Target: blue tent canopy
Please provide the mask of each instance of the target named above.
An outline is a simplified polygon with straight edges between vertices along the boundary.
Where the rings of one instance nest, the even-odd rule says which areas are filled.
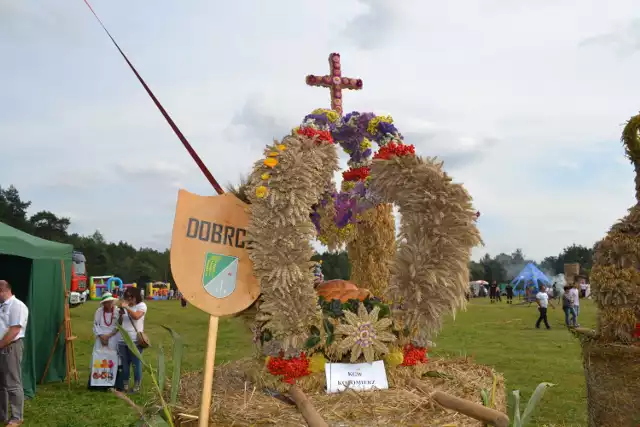
[[[540,284],[550,285],[552,284],[548,277],[532,263],[528,263],[516,276],[511,283],[514,289],[514,293],[519,294],[523,294],[526,288],[531,287],[537,292]]]

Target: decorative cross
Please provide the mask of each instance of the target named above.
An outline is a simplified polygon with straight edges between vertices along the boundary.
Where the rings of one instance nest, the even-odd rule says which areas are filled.
[[[346,89],[359,90],[363,88],[363,83],[361,79],[342,77],[341,71],[340,56],[338,53],[333,53],[329,55],[330,75],[320,76],[310,75],[306,76],[306,83],[311,86],[318,86],[330,88],[331,96],[331,108],[342,116],[342,89]]]

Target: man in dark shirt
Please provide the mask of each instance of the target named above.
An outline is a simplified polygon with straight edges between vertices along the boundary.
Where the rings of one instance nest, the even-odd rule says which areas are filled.
[[[512,304],[513,298],[513,287],[511,283],[508,283],[506,287],[507,301],[508,304]]]
[[[497,283],[494,279],[491,284],[490,287],[490,297],[491,303],[494,303],[497,297],[498,287]]]

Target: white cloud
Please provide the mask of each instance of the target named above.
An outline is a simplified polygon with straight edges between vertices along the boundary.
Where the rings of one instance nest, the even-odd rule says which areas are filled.
[[[93,5],[212,172],[223,185],[248,172],[267,142],[287,131],[313,108],[329,105],[328,91],[304,86],[305,74],[327,74],[327,54],[340,51],[345,75],[364,79],[364,90],[345,92],[345,109],[391,114],[409,142],[415,144],[420,154],[441,157],[455,180],[465,182],[482,214],[479,223],[486,245],[474,253],[507,251],[522,247],[527,255],[537,258],[556,253],[573,242],[591,245],[633,202],[633,176],[618,139],[625,120],[638,110],[640,57],[620,54],[620,48],[635,52],[639,16],[630,0],[608,2],[567,0],[550,1],[482,0],[451,4],[433,1],[331,0],[320,3],[286,1],[213,3],[136,2],[95,0]],[[3,57],[0,117],[0,184],[14,183],[34,204],[34,208],[72,214],[74,230],[87,234],[98,228],[110,239],[160,247],[169,243],[177,185],[204,195],[213,191],[88,11],[72,3],[43,5],[35,0],[0,0],[0,53]]]

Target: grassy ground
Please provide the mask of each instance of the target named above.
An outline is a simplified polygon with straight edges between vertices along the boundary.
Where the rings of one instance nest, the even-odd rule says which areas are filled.
[[[455,320],[447,319],[443,333],[436,339],[437,347],[430,355],[473,355],[477,362],[493,366],[505,375],[508,390],[520,389],[525,403],[538,382],[550,381],[558,386],[550,389],[538,409],[533,425],[586,426],[585,382],[582,369],[579,344],[563,327],[563,315],[561,309],[549,310],[552,331],[533,329],[538,310],[533,307],[501,304],[491,305],[485,300],[472,300],[468,311],[458,314]],[[93,426],[115,427],[128,425],[135,420],[130,408],[116,397],[106,393],[90,392],[86,390],[93,339],[91,330],[93,313],[98,304],[92,302],[72,310],[74,334],[78,336],[76,343],[77,362],[81,380],[79,385],[51,384],[39,387],[35,399],[27,402],[25,412],[26,426],[76,427]],[[170,326],[182,335],[187,347],[183,364],[184,371],[201,370],[206,342],[207,315],[190,306],[184,309],[175,301],[149,302],[149,312],[145,327],[154,345],[161,343],[170,350],[171,339],[160,325]],[[225,319],[220,322],[216,362],[221,363],[253,354],[248,330],[240,319]],[[583,326],[593,327],[595,323],[595,311],[590,302],[583,302],[581,320]],[[142,404],[149,398],[143,393],[133,399]],[[144,354],[154,359],[153,349]],[[144,388],[150,391],[150,384],[144,383]]]

